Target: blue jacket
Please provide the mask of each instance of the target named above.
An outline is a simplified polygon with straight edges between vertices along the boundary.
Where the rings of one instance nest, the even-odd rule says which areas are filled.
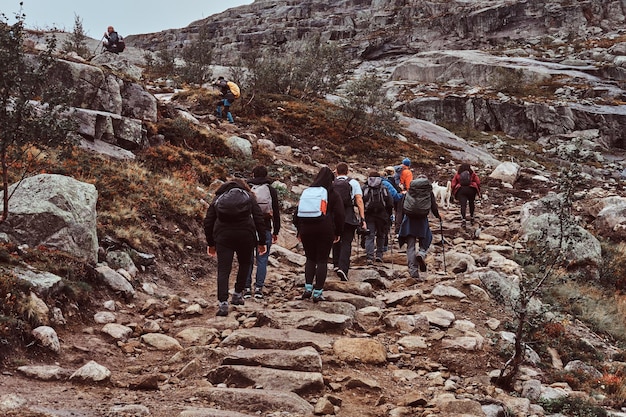
[[[391,184],[389,180],[386,178],[382,177],[382,184],[386,187],[388,191],[390,196],[392,197],[394,202],[399,202],[402,198],[402,194],[397,191],[393,184]]]

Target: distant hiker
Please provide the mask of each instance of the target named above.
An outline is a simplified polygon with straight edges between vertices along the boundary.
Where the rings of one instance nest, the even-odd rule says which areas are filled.
[[[302,243],[306,257],[305,270],[305,289],[301,299],[312,298],[313,302],[323,301],[323,289],[327,276],[327,267],[328,259],[333,243],[338,242],[344,228],[345,214],[344,206],[339,195],[334,189],[333,183],[334,179],[333,172],[327,167],[322,167],[310,187],[304,190],[293,218],[294,224],[297,230],[297,237]]]
[[[121,47],[122,43],[122,39],[114,29],[113,26],[108,26],[107,30],[104,34],[103,46],[107,51],[118,54],[118,53],[123,51],[124,47]]]
[[[402,206],[402,220],[399,232],[399,243],[400,247],[406,243],[407,245],[407,263],[410,276],[415,278],[419,278],[419,271],[425,272],[427,268],[425,261],[428,250],[432,242],[433,237],[429,226],[428,215],[431,211],[435,217],[442,220],[442,217],[438,210],[437,204],[432,191],[432,187],[430,181],[423,175],[419,175],[415,180],[411,181],[410,188],[404,196]],[[419,242],[419,248],[416,252],[416,243]]]
[[[266,228],[265,237],[262,241],[266,246],[266,250],[265,254],[256,253],[256,270],[254,296],[257,299],[263,299],[263,289],[266,277],[269,254],[272,243],[276,243],[281,226],[279,201],[276,189],[271,186],[272,181],[267,178],[268,172],[266,167],[260,165],[253,168],[252,172],[253,176],[248,182],[254,194],[263,214]],[[252,277],[252,264],[246,279],[246,286],[244,292],[244,298],[250,298],[252,295],[251,291]]]
[[[345,223],[340,240],[333,245],[333,258],[334,270],[342,281],[347,281],[350,264],[351,248],[355,233],[358,227],[366,229],[365,217],[361,186],[358,181],[348,176],[349,170],[348,164],[342,162],[337,165],[336,170],[337,177],[334,181],[334,187],[342,199],[345,211]],[[356,206],[358,213],[355,213]]]
[[[469,202],[469,215],[470,223],[474,224],[475,202],[476,196],[480,194],[480,180],[477,174],[472,169],[470,164],[464,163],[459,166],[459,167],[451,182],[452,194],[459,202],[461,207],[462,227],[466,227],[466,210]]]
[[[389,229],[385,237],[385,243],[383,247],[384,252],[388,251],[389,241],[389,232],[393,226],[393,231],[397,235],[402,218],[398,216],[399,208],[403,195],[401,188],[395,184],[394,178],[395,170],[393,166],[389,166],[385,168],[382,178],[382,182],[389,192],[393,200],[393,214],[390,218],[389,225]]]
[[[369,232],[365,238],[365,246],[367,262],[370,266],[374,261],[379,262],[383,261],[383,252],[393,210],[393,200],[389,191],[379,173],[375,171],[371,171],[368,175],[367,182],[363,188],[363,199],[366,225]]]
[[[220,90],[222,97],[217,104],[216,115],[219,119],[226,118],[230,123],[234,123],[233,117],[230,111],[230,106],[234,103],[235,99],[239,98],[240,92],[239,88],[233,81],[227,81],[224,77],[220,76],[214,84]]]
[[[251,267],[255,247],[258,245],[258,254],[262,255],[266,252],[265,239],[265,222],[262,212],[251,191],[244,181],[236,179],[223,184],[217,191],[214,199],[208,208],[204,222],[204,229],[208,246],[207,254],[212,257],[217,256],[217,294],[219,302],[217,316],[227,316],[229,309],[228,299],[229,285],[229,277],[232,267],[235,252],[239,265],[234,290],[231,300],[232,305],[243,305],[244,301],[242,293],[245,287],[246,279]]]
[[[404,158],[401,164],[394,167],[394,182],[397,187],[404,191],[408,190],[410,186],[410,183],[413,179],[413,175],[410,169],[411,164],[411,160],[408,158]]]

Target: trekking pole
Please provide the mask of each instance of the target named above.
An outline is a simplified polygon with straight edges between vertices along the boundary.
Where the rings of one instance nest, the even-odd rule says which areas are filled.
[[[448,274],[447,273],[445,254],[445,241],[443,231],[443,222],[441,218],[440,220],[440,227],[441,237],[442,253],[443,257],[444,273]]]
[[[393,249],[393,241],[392,228],[390,225],[389,230],[389,235],[388,246],[390,253],[391,263],[391,267],[392,275],[393,277],[394,269]]]
[[[98,43],[98,44],[94,50],[92,54],[93,55],[95,55],[97,51],[98,47],[102,45],[102,41],[104,40],[105,36],[103,36]]]

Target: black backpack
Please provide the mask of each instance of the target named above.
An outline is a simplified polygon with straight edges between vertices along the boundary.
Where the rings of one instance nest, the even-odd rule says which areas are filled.
[[[352,199],[352,189],[350,183],[351,177],[336,179],[334,182],[334,188],[340,196],[345,208],[351,207],[355,204]]]
[[[376,214],[385,212],[389,194],[387,188],[382,183],[382,179],[380,178],[370,177],[367,184],[363,187],[363,194],[364,210],[366,214]]]
[[[432,186],[427,178],[419,178],[411,181],[409,189],[405,195],[403,205],[402,207],[405,214],[410,217],[418,217],[420,218],[427,217],[431,209],[431,202]]]
[[[123,52],[125,49],[125,42],[123,39],[123,37],[119,36],[119,39],[117,43],[117,52]]]
[[[461,186],[470,186],[471,184],[471,175],[470,171],[466,170],[464,172],[463,170],[460,174],[459,182]]]
[[[252,212],[252,198],[245,190],[238,188],[232,188],[219,196],[218,196],[214,203],[218,220],[228,223],[236,222],[244,220],[250,217]]]

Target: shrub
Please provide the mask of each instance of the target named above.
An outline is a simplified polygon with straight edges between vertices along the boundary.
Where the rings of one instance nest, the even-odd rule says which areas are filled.
[[[545,400],[540,402],[546,412],[551,413],[561,413],[571,417],[604,417],[608,416],[607,412],[602,408],[589,402],[590,401],[575,397],[563,397],[552,400]]]

